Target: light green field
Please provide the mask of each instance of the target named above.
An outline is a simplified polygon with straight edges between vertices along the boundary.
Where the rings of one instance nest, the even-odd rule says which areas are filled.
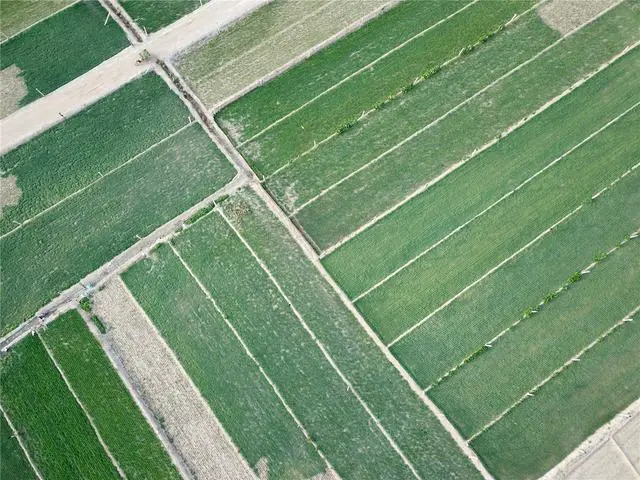
[[[362,0],[355,2],[348,2],[321,0],[277,0],[262,7],[200,47],[186,53],[179,62],[179,68],[189,83],[208,107],[213,108],[219,103],[313,47],[387,2],[383,0]]]
[[[131,17],[141,28],[144,27],[149,33],[160,29],[172,23],[195,10],[210,0],[121,0],[120,4]]]
[[[52,210],[46,213],[0,241],[3,254],[3,288],[0,296],[3,306],[2,326],[5,331],[27,318],[49,300],[163,224],[214,192],[232,179],[236,171],[216,148],[199,124],[194,124],[140,156],[130,163]]]
[[[411,390],[368,336],[280,222],[251,190],[244,190],[228,199],[221,206],[225,213],[273,274],[292,302],[346,376],[423,478],[452,478],[471,479],[479,475],[435,417]],[[249,212],[238,216],[233,212]]]
[[[203,218],[173,241],[184,259],[224,312],[257,360],[279,389],[285,400],[316,442],[338,474],[347,478],[412,478],[411,472],[360,403],[322,353],[275,285],[220,215],[214,214]],[[242,210],[233,210],[230,215],[247,214]]]
[[[32,468],[29,464],[16,438],[14,437],[9,425],[5,419],[4,415],[0,415],[0,478],[10,478],[16,480],[36,480],[37,476]]]
[[[78,478],[102,480],[120,478],[115,468],[109,459],[82,410],[73,397],[37,336],[29,336],[12,349],[1,361],[0,379],[2,390],[2,406],[18,431],[37,468],[44,478],[59,479]]]
[[[418,84],[410,91],[384,105],[378,111],[370,113],[353,127],[297,160],[264,183],[289,212],[299,207],[326,188],[435,120],[476,92],[534,55],[558,38],[558,34],[545,25],[534,11],[527,14],[483,45],[467,55],[461,56],[441,70],[438,74]]]
[[[636,317],[635,321],[625,324],[584,355],[580,361],[572,365],[491,428],[474,440],[470,445],[476,450],[491,473],[498,479],[531,479],[538,478],[566,456],[584,440],[640,396],[640,365],[638,361],[638,345],[640,341],[640,323]]]
[[[390,341],[421,320],[458,292],[517,251],[633,166],[639,161],[637,153],[640,146],[640,139],[635,139],[633,134],[640,126],[640,109],[635,109],[554,166],[473,223],[430,251],[378,288],[355,303],[384,341]]]
[[[72,388],[93,420],[101,436],[121,468],[128,478],[176,479],[180,477],[170,458],[152,429],[145,419],[95,338],[91,334],[77,310],[72,310],[59,318],[42,333],[43,341],[50,349],[54,358],[64,373]]]
[[[374,67],[361,72],[327,94],[308,104],[304,104],[326,89],[314,87],[303,90],[298,93],[290,89],[273,92],[273,88],[257,91],[241,100],[250,110],[260,110],[265,103],[271,104],[280,102],[280,97],[293,97],[295,101],[294,108],[305,106],[282,121],[274,128],[245,144],[240,144],[239,149],[258,172],[268,175],[282,165],[334,132],[346,121],[350,121],[400,89],[431,68],[456,55],[461,49],[493,31],[511,18],[513,14],[524,10],[534,2],[527,1],[500,2],[481,1],[424,34],[378,62]],[[411,3],[398,8],[411,9],[415,15],[423,15],[423,23],[418,31],[422,31],[468,3],[446,2]],[[246,121],[247,116],[243,112],[233,113],[238,107],[231,106],[216,116],[232,136],[235,130],[243,131],[243,136],[234,138],[238,142],[244,142],[249,132],[257,129]],[[399,17],[388,17],[384,15],[367,33],[380,35],[389,30],[397,28]],[[347,53],[341,61],[341,70],[352,74],[369,62],[353,61]],[[408,33],[401,41],[390,43],[382,42],[387,48],[379,53],[385,53],[413,35]],[[284,74],[279,80],[280,85],[294,85],[291,78]],[[326,64],[315,59],[316,68],[324,69]],[[378,58],[379,54],[368,61]],[[425,50],[430,54],[425,57]]]
[[[354,298],[441,239],[485,210],[519,185],[604,126],[640,100],[640,92],[633,83],[640,70],[640,49],[630,53],[494,146],[444,178],[440,182],[357,236],[323,259],[323,263],[349,295]]]
[[[9,40],[2,45],[1,70],[15,64],[20,70],[20,77],[25,84],[27,90],[25,96],[15,99],[21,107],[41,97],[38,89],[44,96],[104,61],[129,45],[126,35],[115,21],[110,21],[105,24],[107,13],[97,0],[85,0],[66,9]],[[4,107],[3,114],[9,113]]]
[[[640,241],[630,241],[606,259],[591,273],[549,303],[539,312],[507,334],[490,349],[473,359],[464,367],[429,392],[429,396],[442,408],[446,408],[447,414],[464,436],[468,438],[501,413],[554,371],[622,319],[640,303]],[[638,359],[630,357],[627,361],[634,362]]]
[[[496,138],[499,133],[535,110],[552,98],[620,52],[629,44],[640,38],[637,26],[640,21],[640,2],[626,2],[572,36],[482,94],[423,134],[417,137],[347,180],[298,213],[295,218],[321,249],[328,247],[381,212],[395,205],[415,189],[433,179],[486,143]]]
[[[253,467],[264,456],[268,461],[270,478],[310,478],[324,470],[324,464],[310,443],[280,402],[276,395],[213,306],[168,246],[164,243],[151,256],[140,261],[122,275],[123,280],[149,316],[203,396],[248,463]]]
[[[530,248],[454,301],[413,332],[392,347],[393,352],[421,386],[426,387],[478,350],[503,330],[522,318],[526,308],[533,308],[549,294],[562,286],[572,274],[589,266],[598,253],[611,250],[626,236],[640,227],[640,170],[636,169],[595,201],[587,204],[574,216]],[[533,318],[525,321],[538,321]]]
[[[52,14],[70,4],[74,0],[41,0],[37,1],[27,0],[3,0],[0,4],[0,32],[3,34],[1,40],[3,41],[44,18]]]

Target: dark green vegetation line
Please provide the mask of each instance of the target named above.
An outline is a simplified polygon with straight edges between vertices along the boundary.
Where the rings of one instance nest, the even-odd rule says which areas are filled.
[[[149,33],[156,31],[172,23],[195,10],[210,0],[121,0],[120,4],[131,17],[140,27],[145,29]]]
[[[1,69],[14,65],[20,68],[22,78],[26,84],[28,92],[20,101],[20,107],[41,97],[39,91],[46,95],[109,58],[129,45],[128,39],[117,23],[111,20],[104,24],[107,13],[97,0],[84,0],[49,18],[2,44]]]
[[[42,339],[51,351],[54,358],[64,373],[73,390],[93,420],[99,433],[128,479],[176,479],[180,477],[170,458],[152,429],[145,419],[103,351],[100,345],[90,332],[81,316],[75,309],[55,320],[42,334]]]
[[[2,405],[19,433],[37,468],[45,479],[66,479],[77,478],[101,480],[121,478],[99,442],[98,438],[81,408],[73,397],[37,336],[29,336],[19,343],[1,360],[0,381],[2,392]]]
[[[19,480],[36,480],[37,477],[24,454],[20,446],[4,416],[0,412],[0,478],[4,479]]]

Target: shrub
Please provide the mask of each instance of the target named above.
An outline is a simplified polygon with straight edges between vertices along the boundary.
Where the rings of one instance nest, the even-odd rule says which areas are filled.
[[[105,334],[107,330],[106,326],[104,324],[100,318],[96,315],[92,315],[91,318],[92,322],[96,325],[101,334]]]
[[[86,312],[91,312],[92,310],[92,305],[91,301],[89,297],[84,297],[79,301],[79,305],[82,310]]]

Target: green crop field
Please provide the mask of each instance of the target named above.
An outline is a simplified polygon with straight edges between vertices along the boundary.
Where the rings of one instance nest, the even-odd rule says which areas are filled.
[[[107,358],[99,344],[93,337],[79,313],[73,309],[61,317],[43,332],[42,338],[66,377],[72,388],[93,420],[101,436],[121,468],[128,478],[174,479],[180,478],[168,455],[141,413]]]
[[[10,37],[38,22],[61,9],[71,4],[74,0],[43,0],[36,2],[29,0],[6,0],[0,3],[0,31],[2,34],[2,42]]]
[[[0,241],[3,252],[3,289],[0,297],[3,304],[2,326],[5,331],[31,315],[59,292],[67,288],[158,227],[217,190],[234,176],[234,169],[211,142],[198,123],[183,127],[162,138],[171,123],[157,131],[151,130],[153,137],[162,139],[151,146],[142,136],[137,145],[133,142],[122,149],[112,149],[119,155],[110,160],[115,167],[110,171],[102,173],[93,168],[95,179],[83,172],[77,173],[81,166],[80,162],[95,158],[97,163],[104,162],[102,152],[87,143],[87,158],[68,148],[74,145],[73,141],[66,143],[65,138],[82,132],[74,128],[62,132],[60,137],[52,135],[41,145],[40,137],[34,140],[38,145],[31,147],[30,142],[18,148],[44,153],[46,148],[58,148],[61,154],[66,151],[73,155],[66,167],[70,176],[76,176],[76,185],[62,183],[67,191],[74,187],[75,191],[44,210],[20,228],[6,233]],[[176,113],[186,125],[187,113],[183,106],[175,103]],[[143,79],[135,82],[140,89],[158,86]],[[39,170],[32,169],[32,183],[44,180]],[[130,107],[125,94],[118,102],[123,112]],[[108,122],[119,111],[114,108],[101,118]],[[139,106],[140,110],[156,104],[152,101]],[[136,132],[130,129],[125,134],[139,139]],[[163,102],[159,101],[157,114],[162,113]],[[55,185],[51,185],[52,195],[56,195]],[[25,170],[29,170],[29,164],[20,164]],[[25,153],[27,161],[34,158]],[[54,172],[58,165],[51,165]]]
[[[9,425],[5,419],[4,415],[0,415],[0,457],[2,460],[0,463],[0,478],[11,478],[17,480],[33,480],[37,479],[35,472],[29,464],[19,444],[18,440],[14,437]]]
[[[18,431],[37,468],[44,478],[118,479],[119,475],[107,455],[85,415],[64,382],[37,336],[32,336],[25,339],[1,360],[0,378],[2,390],[2,406]]]
[[[153,32],[172,23],[195,10],[210,0],[122,0],[120,3],[125,10],[138,25],[145,28],[148,33]]]
[[[12,96],[16,103],[16,107],[25,105],[54,90],[94,67],[126,47],[129,43],[125,34],[114,21],[105,22],[107,13],[97,0],[83,0],[21,33],[2,44],[2,57],[0,61],[0,69],[4,70],[13,66],[17,67],[13,74],[13,78],[6,78],[19,91],[24,90],[24,96]],[[3,110],[3,116],[10,112]],[[13,2],[7,2],[10,7]]]

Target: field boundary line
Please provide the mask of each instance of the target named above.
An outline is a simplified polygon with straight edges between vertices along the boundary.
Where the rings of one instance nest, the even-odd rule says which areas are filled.
[[[429,31],[444,23],[481,0],[471,0],[470,2],[458,10],[447,16],[439,20],[435,23],[401,43],[397,45],[377,58],[326,89],[301,105],[272,123],[248,139],[239,143],[237,146],[239,148],[261,136],[285,120],[298,112],[325,95],[356,76],[372,67],[380,61],[397,51],[401,49],[406,45],[416,39],[423,36]]]
[[[265,177],[265,180],[272,178],[302,158],[314,151],[326,142],[339,135],[339,132],[334,132],[320,141],[314,141],[314,146],[301,153]],[[538,8],[543,4],[552,0],[540,0],[530,8],[518,14],[516,14],[509,20],[493,31],[489,35],[489,39],[510,26],[525,15]],[[459,51],[459,53],[433,68],[439,71],[446,67],[450,64],[466,55],[465,51],[467,46]],[[377,110],[377,108],[371,108],[365,111],[357,118],[357,122],[360,122]],[[405,94],[400,90],[382,102],[383,105],[390,102]],[[430,76],[426,77],[418,76],[410,85],[416,86],[432,77]],[[468,46],[475,49],[485,41],[478,41]]]
[[[306,322],[291,300],[285,292],[270,270],[245,239],[234,225],[233,225],[220,208],[218,213],[230,227],[261,268],[267,275],[299,322],[332,367],[346,386],[348,391],[354,396],[393,449],[399,456],[412,473],[416,479],[422,479],[415,468],[378,419],[374,414],[355,388],[340,369],[322,343]]]
[[[285,227],[291,236],[296,242],[309,261],[313,264],[324,281],[329,284],[344,305],[375,346],[380,350],[386,359],[396,370],[400,376],[409,386],[412,391],[429,410],[457,445],[460,450],[480,473],[484,480],[494,480],[475,452],[471,449],[462,436],[445,415],[425,393],[403,366],[384,344],[334,279],[329,275],[312,246],[276,202],[260,184],[256,182],[250,185],[254,191],[264,202]]]
[[[640,103],[640,100],[633,105],[579,142],[532,175],[477,214],[467,221],[457,227],[440,239],[399,267],[371,287],[355,297],[352,301],[356,302],[365,297],[370,293],[374,291],[406,268],[464,228],[472,223],[531,182],[543,173],[554,166],[565,158],[597,136],[637,107]]]
[[[532,309],[530,314],[521,316],[520,318],[504,329],[483,345],[485,347],[492,347],[513,329],[517,327],[522,322],[532,317],[536,314],[549,303],[544,298]],[[474,352],[466,357],[460,362],[436,380],[425,389],[425,393],[438,386],[469,363],[480,355],[485,350]],[[640,234],[640,230],[636,230],[621,241],[615,246],[604,253],[604,257],[607,258],[625,245],[633,239],[637,238]],[[581,276],[589,274],[602,260],[593,261],[588,265],[578,271]],[[553,291],[554,299],[562,293],[571,288],[571,284],[565,282],[562,286]]]
[[[171,134],[130,158],[121,164],[113,168],[92,181],[53,204],[37,213],[31,217],[23,221],[16,227],[0,236],[0,240],[8,236],[9,236],[37,218],[56,208],[61,204],[85,191],[91,187],[137,159],[150,151],[167,140],[177,135],[195,123],[195,121],[191,121]]]
[[[134,386],[124,366],[112,348],[110,340],[100,334],[97,328],[90,319],[90,314],[80,309],[76,309],[83,319],[87,328],[102,349],[110,364],[144,418],[158,439],[182,478],[187,479],[193,479],[183,458],[156,419],[150,408],[143,399],[143,397]],[[127,292],[137,307],[138,305],[133,296],[122,282]]]
[[[206,297],[212,304],[217,312],[222,318],[237,340],[241,345],[246,355],[251,359],[270,386],[288,413],[303,433],[307,441],[311,442],[320,457],[331,472],[336,473],[333,467],[317,444],[315,439],[311,436],[286,401],[273,381],[253,354],[231,322],[221,309],[209,291],[195,274],[176,248],[171,242],[167,243],[180,262],[197,284]]]
[[[84,0],[75,0],[67,5],[44,17],[16,32],[10,36],[0,42],[0,46],[7,42],[30,29],[35,26],[47,20],[61,12],[79,3]],[[3,35],[7,35],[3,33]]]
[[[620,320],[606,330],[584,348],[579,351],[563,364],[555,370],[547,377],[532,388],[513,404],[506,409],[469,438],[466,442],[470,443],[498,422],[521,404],[528,398],[533,397],[535,393],[560,374],[574,363],[579,362],[582,356],[607,337],[613,332],[625,324],[634,321],[633,317],[640,311],[640,305],[638,305]]]
[[[370,220],[323,251],[320,255],[322,259],[352,239],[401,207],[422,193],[455,170],[485,151],[542,113],[591,79],[640,45],[640,40],[626,47],[593,71],[589,72],[567,88],[540,106],[535,110],[508,127],[491,140],[475,149],[461,160],[452,164],[445,170],[416,189],[393,206],[375,216]],[[305,203],[290,215],[294,215],[306,205]]]
[[[532,240],[495,266],[493,267],[480,277],[450,298],[422,319],[411,326],[387,344],[387,347],[391,347],[403,338],[411,333],[431,318],[437,313],[445,308],[454,301],[469,290],[486,278],[531,246],[553,231],[554,228],[567,220],[584,207],[584,203],[580,205],[564,216],[549,227],[539,234]]]
[[[37,332],[38,339],[43,346],[56,369],[63,380],[69,391],[81,409],[92,428],[99,442],[113,465],[122,479],[127,479],[126,475],[103,439],[92,417],[89,413],[86,408],[77,395],[66,376],[66,375],[55,358],[51,350],[39,332]]]
[[[36,476],[39,480],[43,480],[42,476],[35,464],[24,444],[22,439],[18,433],[15,427],[2,405],[0,403],[0,411],[4,417],[12,432],[12,436],[17,440],[18,444],[29,464]]]
[[[253,47],[243,52],[236,57],[234,57],[227,62],[214,69],[199,79],[192,82],[195,86],[200,85],[203,81],[207,80],[216,73],[236,63],[240,59],[251,53],[252,53],[276,38],[293,28],[305,22],[306,20],[315,16],[321,11],[338,1],[339,0],[329,0],[328,2],[308,14],[307,14],[300,19],[286,26],[286,27],[260,42]]]

